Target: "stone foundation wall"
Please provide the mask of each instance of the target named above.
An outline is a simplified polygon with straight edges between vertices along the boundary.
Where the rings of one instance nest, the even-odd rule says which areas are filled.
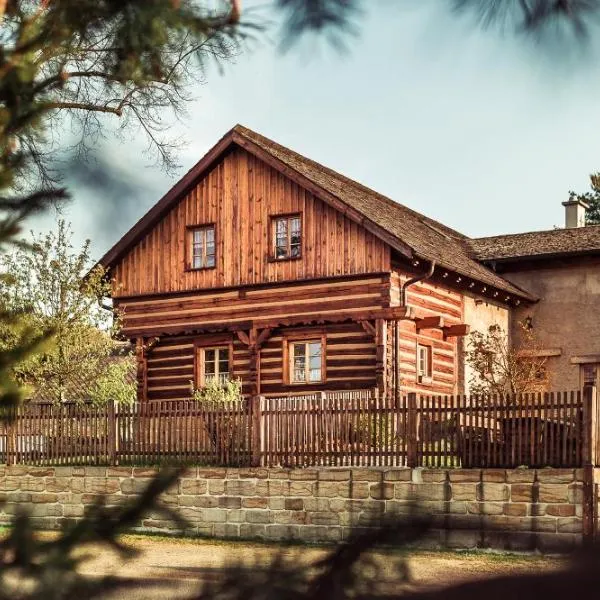
[[[253,469],[189,468],[170,491],[163,495],[163,502],[176,509],[189,524],[184,533],[225,538],[257,538],[271,540],[298,540],[308,542],[337,542],[346,538],[353,527],[366,527],[382,516],[408,516],[413,509],[413,502],[432,515],[433,528],[421,544],[430,547],[476,548],[489,547],[501,549],[549,551],[579,544],[582,536],[583,471],[578,469],[454,470],[380,468]],[[58,529],[66,520],[79,518],[102,494],[110,507],[129,500],[143,489],[155,473],[155,469],[123,467],[14,467],[0,467],[0,523],[8,524],[18,509],[28,509],[37,527],[47,529]],[[178,533],[176,524],[165,520],[158,514],[148,514],[137,527],[142,531]]]

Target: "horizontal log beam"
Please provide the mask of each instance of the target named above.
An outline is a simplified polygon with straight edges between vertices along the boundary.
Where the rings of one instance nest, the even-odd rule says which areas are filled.
[[[429,317],[420,318],[415,320],[417,331],[425,329],[440,329],[444,327],[444,318],[441,316],[427,316]]]
[[[443,334],[445,339],[452,337],[462,337],[468,335],[470,332],[470,326],[467,324],[457,324],[450,326],[446,326],[442,328]]]

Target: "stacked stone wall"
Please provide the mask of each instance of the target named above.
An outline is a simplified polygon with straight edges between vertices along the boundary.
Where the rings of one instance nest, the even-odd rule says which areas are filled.
[[[582,537],[583,472],[579,469],[464,469],[448,470],[381,468],[250,469],[190,468],[161,499],[189,523],[184,534],[226,538],[338,542],[346,539],[353,528],[370,526],[382,517],[408,518],[415,509],[431,514],[432,528],[421,544],[430,547],[472,548],[483,547],[517,550],[550,550],[578,545]],[[156,473],[156,469],[123,467],[35,467],[16,466],[0,468],[0,522],[7,524],[18,510],[25,509],[30,513],[36,527],[55,530],[69,520],[81,518],[87,508],[103,497],[108,506],[122,504],[141,492]],[[159,512],[147,514],[136,529],[149,532],[179,533],[177,524],[165,520]]]

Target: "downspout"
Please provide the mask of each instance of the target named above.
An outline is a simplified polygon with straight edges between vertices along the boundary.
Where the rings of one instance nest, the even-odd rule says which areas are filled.
[[[407,281],[402,284],[400,295],[400,306],[406,306],[406,294],[407,288],[419,282],[430,278],[433,276],[436,265],[436,261],[433,259],[427,272],[407,280]]]
[[[395,394],[396,406],[400,406],[401,394],[400,389],[399,342],[399,324],[396,320],[394,330],[395,362],[394,366],[395,384]],[[436,266],[436,262],[432,260],[429,269],[424,273],[407,280],[402,285],[400,293],[400,306],[406,306],[406,295],[408,287],[433,276]]]

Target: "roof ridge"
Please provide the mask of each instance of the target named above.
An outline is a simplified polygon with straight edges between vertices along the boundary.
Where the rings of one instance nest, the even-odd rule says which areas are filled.
[[[565,227],[557,227],[553,229],[539,230],[535,230],[522,232],[502,234],[498,234],[490,236],[484,236],[480,237],[468,238],[468,241],[475,242],[485,240],[490,240],[504,238],[540,234],[551,234],[561,232],[574,232],[572,233],[589,231],[595,229],[600,229],[600,224],[591,224],[580,227],[573,227],[569,228]]]

